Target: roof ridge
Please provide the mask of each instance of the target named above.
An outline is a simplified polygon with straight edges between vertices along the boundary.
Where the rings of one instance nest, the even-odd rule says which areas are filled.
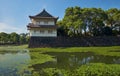
[[[36,15],[34,16],[37,17],[55,17],[53,16],[44,9],[42,9],[44,10]]]

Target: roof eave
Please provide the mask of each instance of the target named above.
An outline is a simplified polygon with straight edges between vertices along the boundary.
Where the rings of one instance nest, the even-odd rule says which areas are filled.
[[[58,20],[59,17],[39,17],[33,16],[29,16],[30,20],[31,18],[35,18],[39,19],[37,18],[41,19],[39,18],[44,19],[42,18],[54,19]]]

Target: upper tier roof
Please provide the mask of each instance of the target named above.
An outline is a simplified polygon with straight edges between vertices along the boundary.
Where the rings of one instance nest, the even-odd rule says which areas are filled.
[[[58,19],[58,17],[55,17],[50,14],[44,9],[43,10],[43,11],[38,14],[34,16],[28,16],[31,18],[53,18]]]
[[[35,25],[32,23],[30,23],[27,25],[28,29],[35,28],[55,28],[56,30],[57,26],[58,25]]]

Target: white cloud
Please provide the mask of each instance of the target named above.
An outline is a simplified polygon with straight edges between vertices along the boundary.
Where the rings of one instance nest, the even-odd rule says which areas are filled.
[[[27,29],[24,27],[17,27],[10,25],[9,25],[5,23],[0,23],[0,32],[4,32],[9,33],[13,32],[20,33],[25,33]]]

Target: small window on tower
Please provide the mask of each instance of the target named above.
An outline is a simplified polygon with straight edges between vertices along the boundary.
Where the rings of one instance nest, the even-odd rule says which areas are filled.
[[[34,33],[36,33],[36,30],[34,30]]]
[[[39,22],[39,26],[41,24],[40,20]]]
[[[48,23],[48,21],[44,21],[44,24],[47,25]]]
[[[44,33],[44,30],[40,30],[40,33]]]
[[[39,22],[36,22],[36,25],[39,25]]]
[[[52,33],[53,31],[52,30],[48,30],[48,33]]]

